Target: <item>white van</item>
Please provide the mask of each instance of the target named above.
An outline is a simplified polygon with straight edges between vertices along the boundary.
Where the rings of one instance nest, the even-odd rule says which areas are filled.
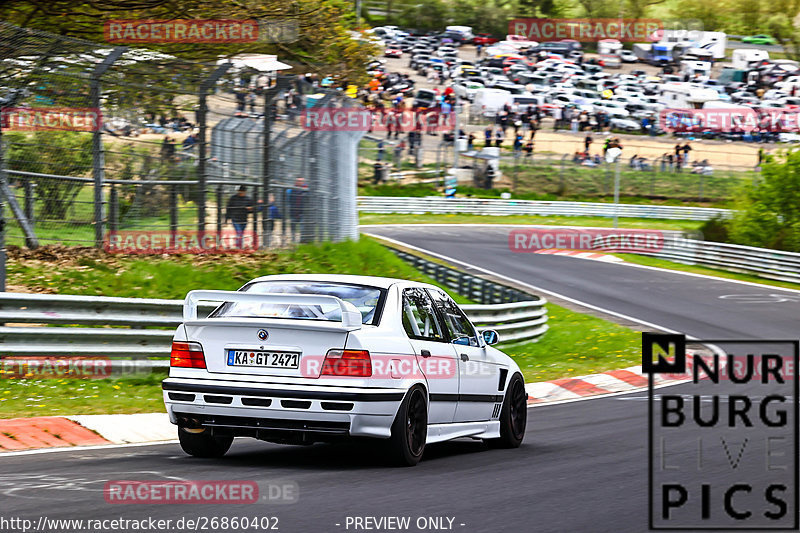
[[[459,33],[463,36],[464,42],[470,42],[474,39],[474,35],[471,27],[467,26],[447,26],[445,31],[450,31]]]
[[[766,50],[748,49],[734,49],[732,55],[732,64],[734,69],[745,70],[749,68],[751,63],[769,59],[769,54]]]
[[[712,89],[705,89],[694,86],[687,83],[668,83],[664,85],[658,102],[668,108],[679,109],[695,109],[700,108],[707,102],[716,100],[720,100],[718,92]]]
[[[601,55],[616,54],[622,49],[623,45],[619,40],[615,39],[604,39],[597,42],[597,53]]]
[[[485,116],[494,116],[502,109],[504,105],[511,103],[515,95],[505,90],[490,88],[484,88],[475,91],[471,108],[473,114],[477,114]]]

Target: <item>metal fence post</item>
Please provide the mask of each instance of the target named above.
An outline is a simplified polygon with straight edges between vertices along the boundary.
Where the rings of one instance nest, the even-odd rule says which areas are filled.
[[[99,120],[92,133],[92,156],[94,187],[94,206],[95,246],[99,248],[103,246],[104,230],[103,189],[104,183],[104,151],[102,143],[102,136],[101,121]],[[126,51],[128,47],[116,47],[111,52],[93,71],[90,78],[90,97],[91,105],[99,114],[101,97],[100,84],[101,78],[111,65]]]
[[[26,246],[31,249],[37,248],[39,244],[34,231],[23,211],[20,207],[13,192],[8,185],[7,176],[5,169],[5,162],[4,145],[2,139],[2,121],[0,121],[0,201],[5,198],[25,235]],[[25,90],[15,90],[0,100],[0,107],[13,107],[19,99],[26,95]],[[5,256],[3,250],[3,280],[5,275]],[[4,224],[5,220],[0,218],[0,223]]]
[[[227,62],[218,66],[201,84],[198,91],[198,103],[197,120],[199,130],[197,140],[198,155],[197,168],[197,205],[199,242],[203,242],[202,238],[205,231],[206,215],[207,146],[207,96],[221,76],[231,68],[232,63]]]
[[[216,193],[217,213],[216,226],[217,238],[219,239],[222,233],[222,229],[224,216],[223,211],[223,185],[217,185]]]
[[[31,227],[35,227],[35,212],[34,208],[35,204],[35,189],[36,185],[29,179],[24,181],[24,188],[25,200],[24,207],[25,215]]]
[[[173,242],[174,242],[178,229],[178,211],[177,207],[178,199],[177,191],[175,185],[169,185],[169,202],[170,224],[170,231]]]
[[[262,222],[262,237],[261,248],[265,249],[269,247],[271,240],[271,230],[268,223],[269,215],[269,205],[270,181],[271,177],[270,173],[271,151],[272,118],[274,107],[274,101],[280,91],[282,78],[278,77],[275,82],[275,86],[269,89],[264,92],[264,105],[263,112],[264,116],[263,131],[262,183],[261,198],[264,207],[261,218]],[[284,213],[283,225],[286,226],[288,221],[287,217],[288,213]]]
[[[4,203],[0,200],[0,292],[6,292],[6,264],[7,260],[5,240],[5,224]]]
[[[109,199],[110,204],[109,209],[109,231],[113,234],[118,231],[119,213],[119,195],[117,187],[115,185],[111,185]]]

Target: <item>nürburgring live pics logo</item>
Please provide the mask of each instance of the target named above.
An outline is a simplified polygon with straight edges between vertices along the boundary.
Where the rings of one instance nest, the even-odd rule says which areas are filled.
[[[649,526],[651,530],[798,530],[798,520],[798,356],[800,342],[795,340],[692,340],[688,343],[700,349],[687,351],[687,339],[682,335],[643,333],[643,372],[648,373],[648,444]],[[654,393],[654,375],[664,373],[684,376],[687,382]]]

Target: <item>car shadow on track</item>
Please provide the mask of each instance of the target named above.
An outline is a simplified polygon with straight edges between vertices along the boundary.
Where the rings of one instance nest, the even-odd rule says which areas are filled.
[[[351,470],[383,468],[391,464],[387,457],[387,453],[381,442],[320,443],[308,446],[282,445],[237,439],[226,456],[215,460],[218,464],[233,467],[249,468],[259,464],[280,469],[339,470],[344,469]],[[487,458],[503,450],[492,450],[483,442],[470,439],[461,439],[427,446],[422,460],[423,464],[474,454],[486,454]],[[208,460],[185,457],[186,461],[202,463]]]

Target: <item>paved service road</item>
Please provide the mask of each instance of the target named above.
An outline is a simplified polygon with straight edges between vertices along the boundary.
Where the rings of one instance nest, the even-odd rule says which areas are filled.
[[[355,531],[345,527],[347,517],[407,516],[412,518],[453,517],[453,530],[474,533],[509,532],[647,532],[647,406],[642,392],[530,409],[527,440],[519,450],[487,450],[479,443],[460,441],[430,447],[423,461],[415,468],[386,468],[372,450],[334,445],[287,447],[239,439],[222,460],[201,460],[187,457],[173,444],[0,457],[0,516],[28,518],[165,518],[229,516],[278,516],[280,531],[301,533]],[[505,227],[417,227],[409,228],[368,228],[373,232],[460,259],[560,294],[694,335],[792,338],[797,330],[798,303],[789,292],[572,258],[508,252]],[[126,479],[229,479],[295,482],[299,488],[299,502],[281,505],[122,505],[105,503],[101,490],[105,481]],[[726,483],[759,478],[758,466],[745,455],[739,468],[722,479]],[[659,391],[690,392],[689,385],[677,385]],[[732,306],[726,295],[739,295]],[[408,531],[419,531],[414,524]]]

